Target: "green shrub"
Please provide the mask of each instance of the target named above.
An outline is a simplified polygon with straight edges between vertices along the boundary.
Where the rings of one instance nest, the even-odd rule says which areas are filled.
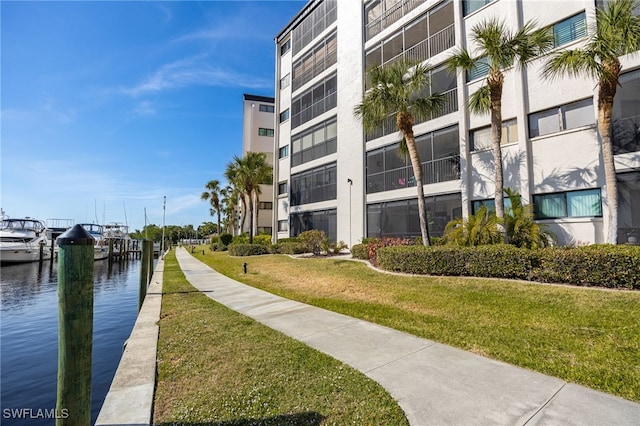
[[[249,234],[245,232],[245,233],[238,235],[232,237],[232,242],[229,244],[248,244],[249,242]]]
[[[305,245],[299,242],[285,242],[283,243],[279,242],[272,245],[271,248],[271,253],[276,254],[301,254],[306,252],[306,248]]]
[[[233,241],[233,237],[231,234],[227,233],[222,233],[219,238],[221,243],[227,246]]]
[[[614,288],[640,289],[640,247],[629,246],[596,245],[574,248],[555,247],[536,250],[515,247],[511,245],[500,244],[494,245],[470,247],[436,246],[432,247],[414,246],[378,247],[377,258],[381,268],[393,271],[416,274],[447,275],[459,275],[500,278],[523,279],[579,285],[589,285]]]
[[[264,245],[269,246],[271,245],[271,240],[272,238],[270,234],[260,234],[253,237],[253,243],[256,244]]]
[[[370,261],[373,265],[378,266],[377,253],[378,249],[385,247],[394,246],[399,246],[414,245],[414,240],[402,238],[389,238],[385,238],[373,239],[367,243],[368,257]]]
[[[269,247],[265,245],[257,244],[234,244],[229,245],[229,254],[233,256],[249,256],[258,255],[269,254]]]
[[[213,251],[225,251],[228,249],[227,246],[219,242],[216,242],[210,245],[210,250]]]
[[[278,239],[277,243],[298,243],[300,242],[299,238],[295,237],[291,237],[287,238],[282,238]]]
[[[351,249],[351,253],[353,258],[358,259],[367,260],[369,259],[368,255],[368,251],[367,244],[355,244]]]
[[[640,289],[640,246],[591,245],[583,247],[567,248],[549,248],[538,251],[539,261],[539,267],[532,271],[531,278],[543,282],[571,283],[578,285],[589,285],[614,288]]]
[[[301,233],[298,237],[301,243],[305,245],[307,251],[317,255],[321,253],[322,245],[323,241],[327,238],[324,232],[319,230],[310,230]]]

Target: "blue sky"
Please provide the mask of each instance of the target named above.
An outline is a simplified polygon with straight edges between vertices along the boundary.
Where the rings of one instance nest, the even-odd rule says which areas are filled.
[[[167,196],[166,225],[199,225],[205,221],[217,221],[209,215],[209,205],[199,199],[206,183],[213,178],[224,182],[223,173],[227,163],[242,150],[242,93],[274,96],[274,38],[307,1],[219,1],[141,2],[119,1],[42,2],[0,1],[1,37],[1,177],[0,205],[10,217],[66,218],[81,222],[128,222],[132,230],[143,228],[145,207],[149,223],[162,224],[163,196]]]

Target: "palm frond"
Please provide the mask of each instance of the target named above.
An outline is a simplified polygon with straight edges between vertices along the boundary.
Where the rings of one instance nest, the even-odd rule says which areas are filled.
[[[593,54],[593,52],[586,49],[574,49],[557,52],[549,57],[541,72],[544,79],[553,80],[565,75],[575,78],[580,77],[596,77],[601,71],[601,65]]]
[[[491,108],[490,88],[488,85],[484,85],[471,95],[469,99],[468,106],[469,111],[475,114],[480,115],[485,114],[490,112]]]
[[[478,60],[478,58],[472,58],[468,50],[461,48],[454,50],[452,55],[448,58],[446,64],[447,68],[451,71],[455,71],[459,69],[468,72],[472,71],[475,67]]]

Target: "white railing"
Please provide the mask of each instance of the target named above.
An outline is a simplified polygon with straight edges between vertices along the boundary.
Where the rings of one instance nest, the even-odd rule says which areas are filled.
[[[367,193],[374,193],[416,186],[416,182],[412,166],[408,165],[403,167],[367,175]],[[424,162],[422,164],[423,184],[430,184],[460,179],[460,158],[458,154],[443,158]]]

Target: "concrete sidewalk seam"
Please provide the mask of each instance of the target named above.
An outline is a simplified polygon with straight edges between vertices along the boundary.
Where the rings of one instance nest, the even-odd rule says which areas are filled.
[[[421,352],[431,348],[435,346],[437,342],[431,342],[423,347],[399,357],[393,360],[370,369],[363,372],[367,374],[373,372],[379,369],[384,368],[392,364],[400,361]]]
[[[557,391],[552,394],[528,419],[523,424],[523,426],[525,426],[531,422],[538,414],[544,410],[565,387],[567,384],[567,382],[564,382],[557,390]]]

